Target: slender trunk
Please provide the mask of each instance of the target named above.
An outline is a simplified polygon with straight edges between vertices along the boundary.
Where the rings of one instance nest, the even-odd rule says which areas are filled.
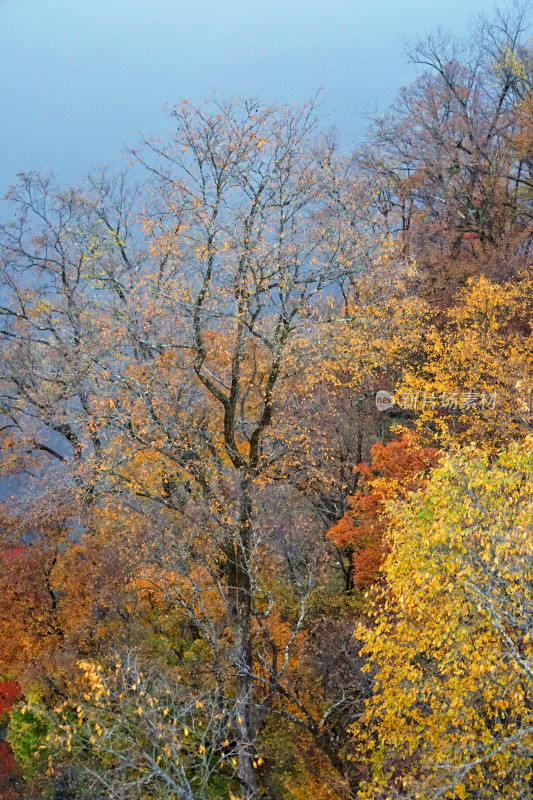
[[[253,716],[252,613],[252,591],[250,569],[250,555],[252,542],[250,481],[249,477],[245,476],[241,480],[240,495],[240,505],[238,530],[227,559],[227,577],[235,645],[236,687],[235,709],[237,721],[238,745],[238,776],[242,792],[242,800],[255,800],[259,796],[256,773],[253,767],[255,732],[255,724]]]
[[[253,697],[253,684],[251,674],[251,639],[248,619],[244,619],[244,614],[240,614],[238,624],[241,629],[237,632],[236,651],[237,676],[236,699],[235,708],[237,717],[238,735],[238,776],[242,791],[242,800],[256,800],[258,793],[256,773],[253,767],[253,743],[255,739],[254,724],[252,717]]]

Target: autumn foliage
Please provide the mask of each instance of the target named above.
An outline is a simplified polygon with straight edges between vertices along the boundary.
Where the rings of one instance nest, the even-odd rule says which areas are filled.
[[[376,597],[369,621],[360,625],[358,632],[370,661],[363,669],[375,671],[376,690],[355,730],[360,748],[368,748],[371,777],[360,796],[375,797],[387,787],[396,787],[401,796],[427,798],[438,796],[463,798],[475,796],[528,797],[530,790],[532,721],[531,717],[533,609],[531,594],[531,531],[532,475],[531,438],[521,444],[508,447],[493,463],[485,453],[472,446],[443,461],[420,492],[390,504],[391,523],[387,537],[390,550],[384,566],[385,585]]]
[[[337,547],[345,549],[351,558],[353,574],[353,587],[360,589],[376,583],[387,547],[384,535],[388,522],[386,509],[389,501],[404,496],[408,492],[420,488],[429,470],[438,460],[438,450],[430,447],[423,448],[418,445],[412,432],[404,431],[399,438],[384,445],[379,441],[370,448],[370,463],[359,464],[355,470],[360,477],[357,493],[347,498],[349,509],[339,522],[328,531],[328,535]]]
[[[524,798],[532,797],[531,573],[533,339],[531,242],[533,235],[533,56],[519,8],[484,22],[470,42],[430,37],[409,51],[422,73],[384,117],[373,120],[366,146],[346,154],[322,123],[316,98],[303,106],[275,107],[251,99],[175,105],[166,139],[146,138],[130,155],[146,179],[139,187],[125,174],[93,173],[81,186],[65,189],[51,176],[23,173],[8,194],[13,219],[0,227],[0,676],[0,750],[9,792],[48,797],[171,800],[368,800]],[[392,395],[388,409],[375,406],[379,390]]]

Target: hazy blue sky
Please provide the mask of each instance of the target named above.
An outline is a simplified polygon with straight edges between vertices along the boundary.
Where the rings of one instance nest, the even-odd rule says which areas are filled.
[[[0,130],[0,195],[20,172],[33,169],[54,170],[62,180],[74,181],[93,168],[108,162],[113,167],[123,166],[125,145],[138,143],[140,130],[164,133],[168,126],[162,108],[185,97],[197,102],[216,90],[230,96],[258,96],[271,103],[302,102],[321,86],[330,121],[337,125],[346,146],[365,128],[360,110],[373,106],[383,109],[391,102],[398,88],[415,76],[402,54],[402,38],[418,36],[439,25],[461,32],[476,14],[493,8],[491,0],[245,0],[13,0],[0,0],[0,101],[3,115]]]

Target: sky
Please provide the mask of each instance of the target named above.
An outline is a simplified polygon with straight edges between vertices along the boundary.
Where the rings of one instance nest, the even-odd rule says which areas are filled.
[[[341,143],[346,149],[363,135],[369,111],[385,111],[401,86],[409,83],[417,73],[404,57],[404,43],[439,27],[467,33],[469,21],[496,5],[488,0],[220,0],[0,0],[0,197],[16,180],[17,173],[33,170],[53,171],[63,183],[75,183],[91,170],[109,164],[111,169],[123,169],[127,163],[126,147],[137,145],[143,134],[165,134],[170,125],[165,110],[185,98],[197,104],[215,93],[234,98],[254,96],[272,104],[301,103],[321,89],[327,123],[337,126]]]

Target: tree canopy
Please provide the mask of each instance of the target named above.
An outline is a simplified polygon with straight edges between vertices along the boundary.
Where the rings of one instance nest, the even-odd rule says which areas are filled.
[[[12,796],[170,800],[258,800],[529,797],[531,793],[531,456],[533,337],[531,302],[533,59],[525,34],[525,10],[518,8],[483,23],[469,42],[431,36],[410,50],[422,73],[385,116],[373,121],[366,145],[346,154],[323,123],[317,98],[302,106],[273,107],[254,99],[176,105],[167,139],[147,139],[130,151],[134,174],[93,173],[79,187],[61,188],[52,176],[23,173],[8,194],[13,217],[0,227],[0,546],[2,602],[0,613],[0,750],[13,768]]]

